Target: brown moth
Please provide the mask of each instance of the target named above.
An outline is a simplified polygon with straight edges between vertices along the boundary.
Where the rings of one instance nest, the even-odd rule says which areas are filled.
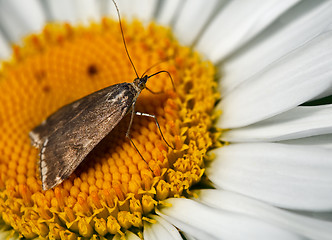
[[[164,72],[168,74],[172,82],[174,88],[173,80],[167,71],[160,71],[149,76],[144,74],[140,78],[129,55],[122,30],[120,15],[116,4],[113,0],[118,13],[120,27],[124,45],[128,57],[133,67],[137,77],[132,83],[122,83],[113,85],[100,90],[82,98],[59,109],[38,126],[33,129],[29,134],[33,146],[40,148],[40,172],[43,190],[47,190],[59,184],[64,180],[69,177],[78,166],[98,143],[122,120],[127,113],[131,112],[131,117],[128,129],[126,135],[140,155],[144,159],[129,136],[134,114],[154,118],[163,139],[169,147],[173,148],[166,141],[160,129],[159,125],[155,116],[145,113],[135,112],[135,104],[138,97],[142,90],[147,87],[145,85],[149,78],[160,73]]]

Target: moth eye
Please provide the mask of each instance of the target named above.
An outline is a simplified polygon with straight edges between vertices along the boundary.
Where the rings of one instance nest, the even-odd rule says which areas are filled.
[[[94,64],[92,64],[88,66],[87,71],[87,72],[89,76],[93,76],[97,74],[98,73],[98,69],[97,68]]]

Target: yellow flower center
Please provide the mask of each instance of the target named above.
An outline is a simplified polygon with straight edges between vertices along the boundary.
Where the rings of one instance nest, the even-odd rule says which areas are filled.
[[[202,61],[199,55],[189,48],[180,46],[168,29],[152,24],[145,28],[138,22],[123,25],[129,52],[137,69],[141,74],[155,64],[161,63],[149,70],[148,75],[161,70],[167,70],[174,80],[176,91],[173,90],[172,83],[167,74],[160,74],[150,78],[147,84],[148,88],[162,94],[154,94],[144,89],[137,101],[135,110],[156,115],[165,138],[175,149],[169,148],[162,139],[159,131],[153,119],[136,116],[131,129],[131,138],[144,158],[143,160],[125,136],[129,122],[129,116],[125,117],[115,128],[88,156],[69,178],[53,189],[43,191],[39,177],[38,158],[38,150],[31,146],[28,134],[31,130],[59,108],[94,91],[122,82],[132,82],[136,76],[125,53],[118,23],[105,18],[100,24],[92,24],[88,27],[79,26],[74,28],[67,24],[59,25],[47,25],[41,34],[28,36],[23,47],[14,47],[13,60],[4,63],[0,73],[0,212],[3,220],[16,231],[28,238],[40,236],[52,239],[65,238],[107,236],[113,234],[123,234],[128,228],[142,237],[143,220],[149,221],[149,216],[164,199],[171,197],[190,196],[190,186],[201,181],[204,171],[204,161],[208,150],[216,145],[219,132],[210,130],[215,119],[214,106],[218,98],[214,79],[215,69],[209,62]]]

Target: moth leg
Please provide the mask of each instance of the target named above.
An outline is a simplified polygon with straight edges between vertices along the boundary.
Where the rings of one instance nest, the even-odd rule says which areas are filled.
[[[135,114],[135,110],[134,112],[136,102],[135,101],[132,105],[131,112],[131,116],[129,125],[126,133],[126,137],[130,139],[130,136],[129,138],[131,128],[133,121],[134,116]]]
[[[130,136],[130,132],[133,121],[133,120],[135,113],[134,108],[135,110],[135,103],[136,103],[135,101],[132,105],[131,113],[131,117],[129,125],[126,133],[126,137],[130,140],[131,143],[139,154],[142,159],[146,162],[151,171],[152,171],[152,170],[148,164],[145,160],[144,158],[134,143]]]
[[[135,112],[136,115],[140,116],[144,116],[154,118],[156,124],[162,137],[164,141],[168,146],[169,147],[173,149],[174,150],[175,148],[170,145],[166,140],[162,132],[159,124],[155,115],[147,114],[148,113]]]
[[[127,137],[130,141],[131,143],[139,154],[142,159],[146,162],[142,155],[134,143],[130,137],[131,136],[127,136]]]
[[[146,160],[144,158],[136,146],[132,140],[129,135],[127,137],[130,141],[131,143],[134,147],[140,156],[147,165],[149,169],[153,172],[153,171]]]

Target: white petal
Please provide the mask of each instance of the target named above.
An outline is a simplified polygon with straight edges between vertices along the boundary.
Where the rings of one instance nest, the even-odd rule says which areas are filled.
[[[52,20],[59,21],[64,21],[69,22],[73,24],[76,24],[78,19],[77,10],[74,1],[62,0],[50,0],[46,2],[46,3],[50,11],[52,18]]]
[[[46,3],[50,11],[53,20],[58,21],[64,21],[69,22],[73,24],[81,23],[88,24],[93,20],[99,20],[101,16],[101,6],[99,1],[89,0],[77,0],[73,1],[61,0],[51,0]]]
[[[332,212],[315,212],[311,213],[313,217],[315,217],[319,219],[327,221],[332,222]]]
[[[157,5],[157,1],[151,0],[123,0],[119,1],[116,1],[122,19],[125,19],[130,21],[137,18],[144,22],[146,22],[150,21],[153,17],[154,12]],[[108,11],[111,15],[113,18],[118,19],[115,7],[112,1],[110,0],[109,0],[108,5]]]
[[[166,240],[176,239],[174,240],[182,240],[182,238],[178,230],[172,225],[162,218],[158,216],[155,216],[152,218],[158,222],[152,224],[150,223],[144,222],[144,230],[143,234],[144,236],[144,240],[154,240],[156,239],[161,240],[165,239]]]
[[[10,2],[13,7],[14,7],[22,22],[24,22],[26,28],[29,28],[25,31],[40,31],[45,23],[46,19],[39,1],[35,0],[26,0],[22,2],[21,0],[11,0]]]
[[[257,239],[301,239],[300,237],[282,229],[250,217],[244,215],[216,209],[197,202],[189,199],[169,199],[165,202],[171,204],[171,207],[166,207],[157,211],[156,213],[178,228],[200,239],[245,239]]]
[[[158,13],[156,21],[160,24],[163,25],[171,25],[175,18],[176,18],[177,14],[181,7],[181,3],[182,5],[184,1],[180,0],[174,0],[170,1],[162,1],[162,4],[160,8],[160,12]]]
[[[263,201],[271,204],[275,206],[297,210],[320,211],[328,211],[332,210],[332,150],[328,149],[306,146],[305,147],[292,145],[272,143],[250,143],[246,144],[233,144],[217,149],[216,152],[217,157],[207,169],[207,175],[217,187],[246,195]]]
[[[141,240],[138,236],[130,231],[126,231],[124,236],[126,240]],[[114,240],[122,240],[123,238],[124,237],[118,234],[116,235],[111,239]]]
[[[242,84],[223,99],[218,107],[222,109],[223,113],[219,121],[218,125],[223,128],[227,128],[242,127],[268,118],[293,108],[313,98],[332,86],[332,30],[319,36],[267,67],[261,72]]]
[[[332,21],[332,1],[302,1],[279,18],[275,23],[268,28],[268,30],[263,32],[253,41],[240,50],[237,54],[228,59],[222,66],[223,78],[220,84],[220,88],[224,96],[242,82],[248,79],[256,73],[260,71],[270,64],[291,51],[302,45],[327,29]]]
[[[16,240],[20,239],[19,234],[20,233],[16,232],[12,229],[8,229],[4,231],[3,232],[0,228],[0,239],[11,240]]]
[[[198,195],[201,202],[215,208],[240,213],[254,217],[275,225],[304,236],[309,239],[326,240],[331,239],[332,233],[332,222],[323,221],[312,218],[299,215],[277,208],[256,200],[231,192],[220,190],[200,190]]]
[[[175,35],[180,42],[185,45],[190,45],[194,42],[201,31],[213,13],[219,6],[222,1],[216,0],[203,1],[201,0],[193,0],[185,2],[181,12],[180,12],[173,29]]]
[[[7,41],[1,32],[0,33],[0,63],[1,63],[1,59],[5,59],[9,57],[11,53],[11,49]],[[1,69],[1,64],[0,66]]]
[[[250,40],[263,30],[284,12],[298,2],[297,0],[281,1],[276,0],[264,1],[255,0],[247,1],[236,0],[234,1],[230,1],[209,26],[198,43],[197,48],[199,51],[207,55],[210,60],[217,62],[224,58]]]
[[[6,33],[9,39],[13,42],[18,42],[25,35],[32,32],[40,31],[45,22],[45,17],[43,13],[42,9],[38,1],[34,0],[18,1],[20,0],[14,0],[12,1],[0,1],[0,23],[3,29]]]
[[[317,212],[311,211],[293,210],[287,210],[285,211],[289,212],[302,216],[311,218],[316,220],[328,222],[332,223],[332,212]]]
[[[186,240],[197,240],[200,239],[189,234],[182,231],[182,235],[184,236]]]
[[[99,6],[100,8],[99,1],[91,0],[75,0],[75,4],[77,13],[77,17],[80,22],[83,21],[83,22],[88,24],[92,20],[96,20],[94,21],[100,20],[100,16],[101,17]]]
[[[138,236],[130,231],[126,231],[125,235],[125,239],[130,240],[141,240]]]
[[[239,142],[276,141],[300,138],[323,134],[332,133],[332,105],[323,105],[321,106],[305,106],[297,107],[286,112],[249,126],[241,128],[233,129],[224,133],[222,137],[223,140],[233,142]]]
[[[16,240],[19,239],[19,235],[18,232],[14,231],[10,226],[6,225],[4,221],[0,218],[0,239],[12,240]]]
[[[327,134],[325,135],[316,136],[298,139],[290,140],[288,140],[280,142],[280,143],[284,143],[296,145],[308,146],[312,146],[325,148],[332,149],[332,134]]]

